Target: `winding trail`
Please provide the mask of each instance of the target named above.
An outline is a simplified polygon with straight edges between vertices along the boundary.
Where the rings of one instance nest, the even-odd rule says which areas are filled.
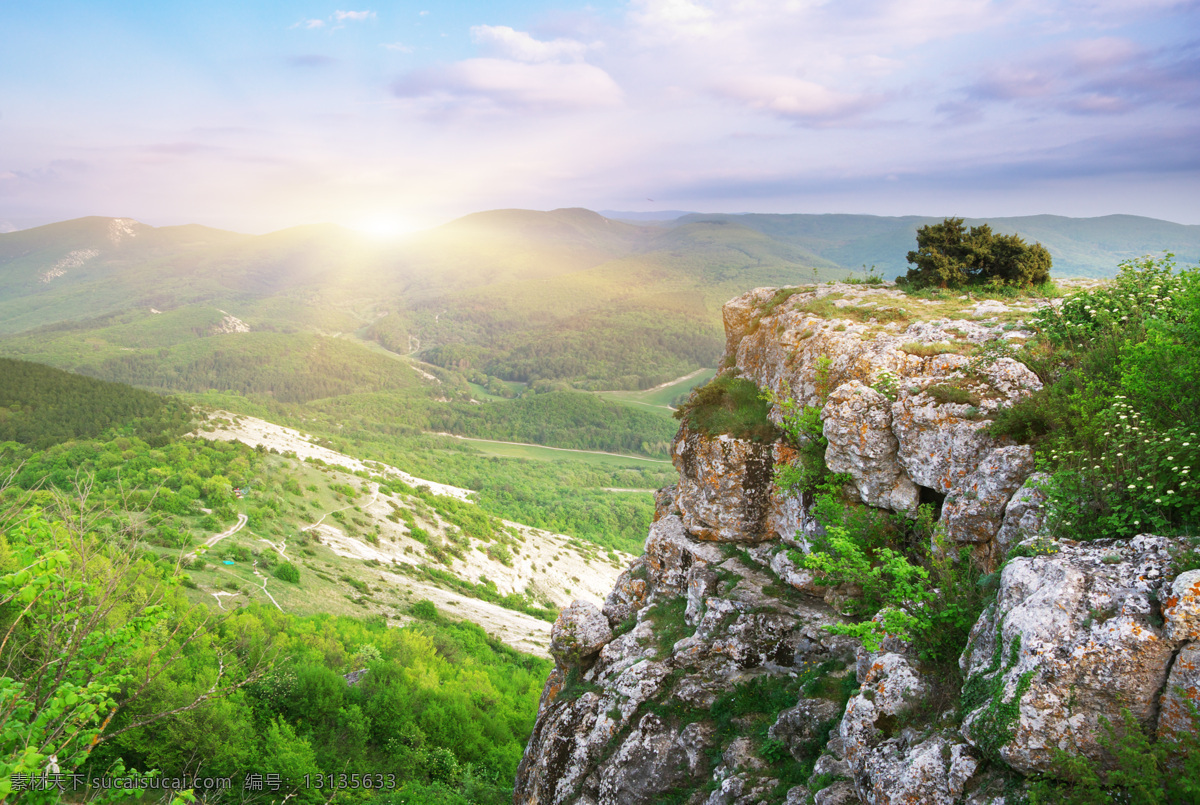
[[[248,516],[239,512],[237,523],[224,531],[209,538],[198,548],[189,555],[194,558],[198,555],[200,551],[214,546],[222,540],[232,535],[242,529],[248,523]]]
[[[673,385],[678,384],[691,379],[708,370],[705,368],[701,368],[686,375],[660,384],[651,388],[642,391],[651,392],[661,390]],[[670,406],[661,406],[665,408]]]
[[[357,504],[352,503],[344,507],[323,514],[321,518],[315,522],[301,529],[302,533],[319,527],[324,519],[328,516],[336,512],[354,508]],[[379,484],[374,484],[373,494],[371,500],[364,505],[368,506],[372,505],[378,500],[379,492]]]
[[[262,591],[281,612],[283,612],[282,608],[266,588],[267,581],[266,577],[257,569],[257,560],[252,565],[252,573],[262,580]]]

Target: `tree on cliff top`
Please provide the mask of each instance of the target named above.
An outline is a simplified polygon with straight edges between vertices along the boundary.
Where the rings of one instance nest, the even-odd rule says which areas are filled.
[[[947,218],[942,223],[923,226],[917,230],[917,250],[908,252],[907,261],[914,265],[901,280],[903,284],[916,288],[935,286],[945,288],[972,285],[995,285],[1026,286],[1044,283],[1050,279],[1051,256],[1039,242],[1029,246],[1017,235],[994,234],[987,224],[966,229],[962,218]]]

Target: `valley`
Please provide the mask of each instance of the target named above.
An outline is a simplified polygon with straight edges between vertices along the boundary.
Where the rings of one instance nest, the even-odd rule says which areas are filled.
[[[151,708],[195,696],[229,676],[229,689],[195,716],[242,736],[241,749],[311,770],[396,767],[409,801],[493,805],[506,801],[554,659],[547,695],[567,705],[603,687],[580,677],[551,628],[605,607],[606,629],[631,653],[680,654],[671,680],[688,673],[685,607],[719,607],[722,588],[734,608],[712,628],[801,611],[815,589],[783,545],[796,529],[797,483],[833,499],[841,477],[797,463],[745,478],[768,485],[782,550],[715,542],[700,520],[682,546],[719,570],[698,580],[702,604],[694,604],[682,556],[641,558],[648,532],[661,554],[662,523],[716,504],[654,492],[677,484],[683,466],[692,485],[740,483],[716,451],[696,464],[678,429],[729,449],[754,451],[782,437],[768,414],[779,377],[753,374],[769,364],[793,377],[797,397],[825,394],[816,343],[836,343],[902,366],[983,366],[1038,344],[1024,323],[1067,293],[1106,287],[1094,278],[1061,279],[1036,288],[899,289],[846,262],[893,246],[924,218],[689,215],[674,221],[629,224],[581,210],[505,210],[471,216],[402,243],[379,245],[333,227],[309,227],[258,237],[186,227],[156,229],[123,219],[86,219],[0,236],[0,527],[0,564],[24,561],[55,584],[60,560],[87,579],[87,595],[135,589],[126,630],[160,617],[174,624],[128,649],[190,659],[150,695]],[[167,722],[135,728],[82,764],[129,760],[168,771],[189,767]],[[851,694],[846,653],[830,642],[832,654],[745,711],[760,720],[785,698],[816,685]],[[1135,248],[1144,225],[1189,249],[1194,228],[1120,220],[1102,250],[1066,252],[1080,275],[1097,255]],[[995,414],[984,394],[936,385],[938,404],[962,404],[971,430]],[[772,683],[778,669],[738,655],[744,671],[715,702]],[[1081,222],[1024,219],[995,226],[1037,224],[1057,249],[1089,229]],[[620,615],[621,601],[647,579],[663,588],[652,605]],[[218,768],[243,768],[215,739],[200,752]],[[730,333],[761,346],[764,358],[729,353]],[[911,397],[919,391],[892,385],[882,373],[869,391]],[[786,780],[798,784],[815,756],[809,746]],[[776,444],[782,457],[803,452],[803,443]],[[783,756],[763,742],[764,757],[776,768]],[[621,692],[606,717],[629,705]],[[548,767],[538,785],[559,785]]]

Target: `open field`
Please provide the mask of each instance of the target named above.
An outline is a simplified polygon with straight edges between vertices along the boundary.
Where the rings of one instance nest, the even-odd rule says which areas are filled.
[[[671,403],[679,396],[698,386],[705,384],[716,374],[716,369],[705,368],[691,373],[672,382],[649,389],[637,391],[605,391],[596,393],[604,399],[668,414],[672,410]]]

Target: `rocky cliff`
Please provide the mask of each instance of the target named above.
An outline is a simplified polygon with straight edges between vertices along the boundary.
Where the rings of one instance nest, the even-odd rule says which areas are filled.
[[[1148,736],[1191,728],[1189,703],[1200,686],[1200,572],[1175,573],[1172,541],[1147,534],[1120,541],[1073,543],[1040,537],[1042,501],[1031,448],[988,435],[989,415],[1041,387],[1037,377],[1003,346],[1030,337],[1021,322],[1033,307],[963,299],[941,306],[914,300],[893,289],[833,285],[806,289],[759,289],[727,303],[725,372],[739,374],[773,395],[772,420],[783,422],[786,402],[819,407],[826,468],[846,481],[839,492],[848,507],[913,517],[924,503],[937,519],[938,551],[979,568],[994,591],[951,674],[893,635],[869,652],[857,638],[829,630],[847,622],[856,590],[827,585],[803,558],[825,534],[810,492],[787,493],[775,483],[776,468],[794,461],[798,445],[781,440],[768,444],[682,427],[672,447],[680,483],[662,492],[643,555],[622,575],[601,610],[580,601],[563,612],[552,633],[555,662],[517,779],[515,802],[542,805],[833,803],[1010,803],[1022,800],[1028,775],[1051,770],[1061,749],[1100,764],[1111,762],[1101,726],[1125,707]]]

